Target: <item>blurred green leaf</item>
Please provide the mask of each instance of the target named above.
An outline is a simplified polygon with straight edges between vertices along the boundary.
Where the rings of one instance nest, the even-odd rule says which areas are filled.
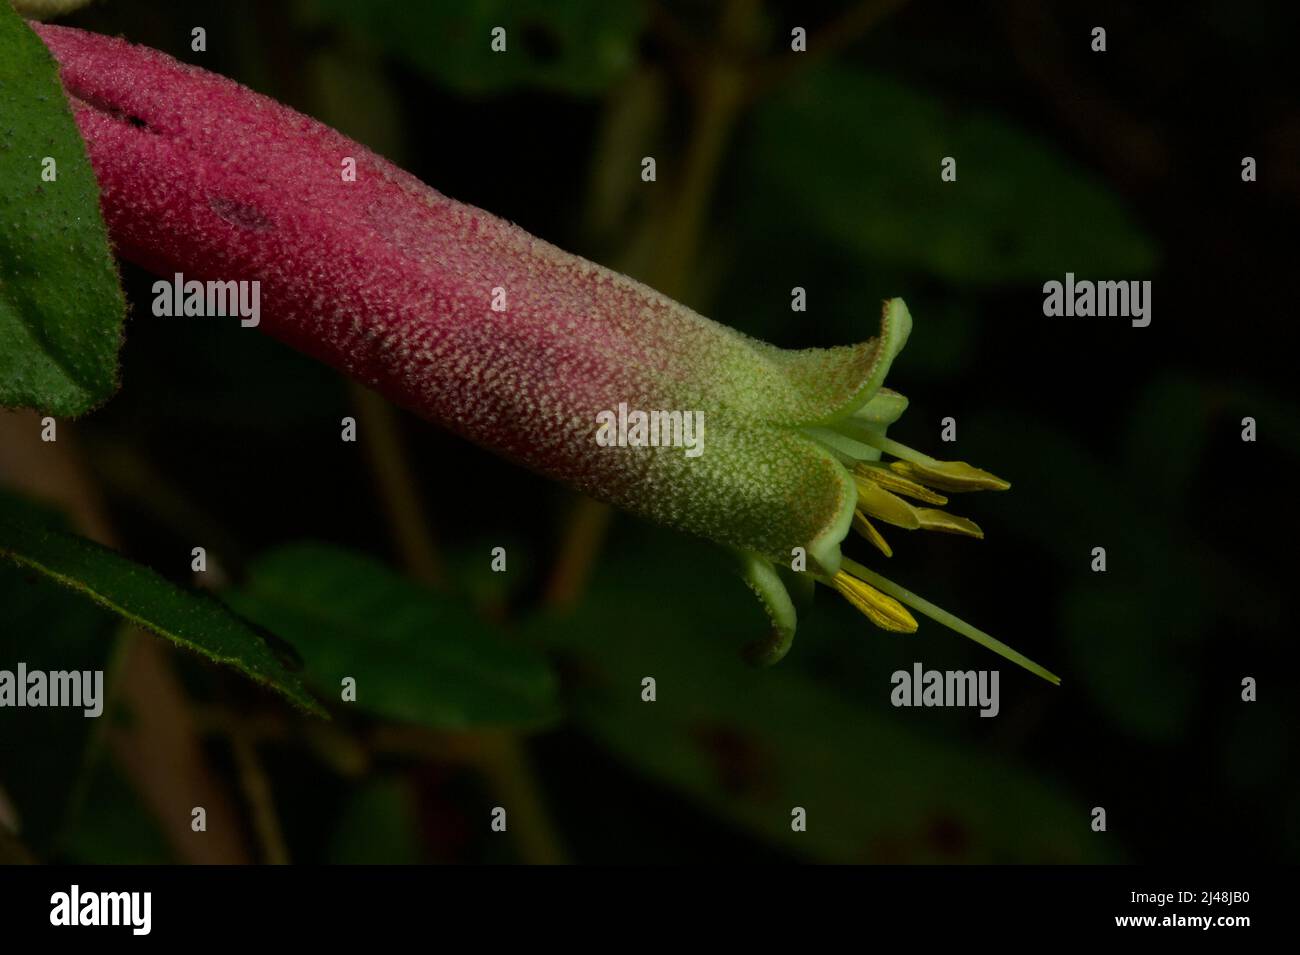
[[[714,812],[796,852],[831,861],[966,862],[1015,861],[1096,861],[1112,857],[1113,850],[1089,836],[1085,806],[1024,771],[971,747],[964,749],[907,728],[904,718],[883,716],[800,673],[789,661],[761,671],[742,664],[737,651],[765,625],[740,583],[717,575],[723,562],[714,550],[674,542],[659,549],[639,548],[635,561],[609,560],[583,606],[570,617],[536,621],[535,628],[566,655],[573,676],[572,713],[581,726],[625,761],[686,794]],[[791,809],[807,809],[807,832],[791,831]],[[882,700],[888,697],[890,667],[882,665],[875,684]],[[643,703],[641,680],[655,678],[657,701]],[[816,638],[816,630],[803,621],[794,647]]]
[[[955,108],[892,79],[866,74],[845,66],[829,66],[812,73],[797,86],[760,105],[755,114],[754,137],[748,151],[752,184],[745,191],[782,221],[796,216],[872,260],[924,269],[950,281],[989,284],[1041,278],[1069,271],[1118,277],[1147,273],[1154,265],[1155,249],[1104,185],[1051,146],[996,116]],[[956,159],[956,182],[940,181],[941,159]]]
[[[246,624],[211,596],[177,587],[149,569],[95,543],[55,527],[24,501],[0,492],[0,557],[37,573],[117,615],[212,660],[231,667],[279,693],[307,711],[323,712],[302,686],[300,679],[273,655],[266,642]]]
[[[1167,373],[1158,377],[1143,390],[1129,417],[1127,452],[1130,469],[1139,488],[1144,491],[1143,505],[1160,510],[1171,517],[1176,517],[1190,489],[1208,442],[1208,428],[1211,409],[1204,384],[1192,378]]]
[[[397,865],[414,864],[420,861],[418,828],[413,795],[409,782],[400,778],[372,780],[358,787],[345,802],[331,841],[328,862],[332,864],[374,864]]]
[[[117,360],[126,305],[100,214],[97,183],[57,77],[56,64],[44,46],[7,3],[0,3],[0,208],[0,343],[0,407],[30,407],[58,415],[80,415],[106,400],[117,387]],[[43,181],[46,159],[54,160],[55,181]]]
[[[357,680],[357,707],[384,717],[441,728],[546,724],[557,716],[554,679],[541,652],[508,639],[458,601],[423,588],[364,555],[323,544],[295,544],[274,551],[253,562],[247,584],[228,599],[247,616],[288,639],[303,656],[310,681],[334,696],[346,676]]]
[[[477,535],[466,544],[446,554],[448,572],[456,592],[464,597],[468,604],[487,617],[492,618],[505,612],[511,601],[538,574],[537,563],[530,541],[495,529],[491,536]],[[509,558],[509,573],[501,573],[493,570],[489,559],[498,545],[505,550]]]
[[[73,864],[160,865],[176,862],[156,822],[111,762],[103,760],[92,768],[84,795],[67,833],[60,843],[62,860]]]
[[[67,819],[67,813],[95,732],[110,715],[107,706],[100,718],[86,718],[82,709],[55,707],[6,709],[0,721],[0,783],[18,811],[21,839],[41,857],[51,849]],[[69,600],[63,589],[50,581],[4,562],[0,564],[0,666],[12,671],[20,661],[30,670],[57,671],[107,670],[115,642],[116,620],[86,602]]]
[[[487,93],[530,85],[578,95],[600,94],[635,63],[637,41],[645,19],[645,4],[639,0],[568,0],[564,4],[543,0],[468,0],[456,3],[413,3],[408,0],[314,0],[305,7],[310,17],[364,32],[386,49],[450,87],[463,93]],[[492,51],[492,31],[499,26],[506,30],[506,52]]]
[[[1175,741],[1182,736],[1199,698],[1200,682],[1197,678],[1196,651],[1206,640],[1205,620],[1187,612],[1192,605],[1185,600],[1163,601],[1147,580],[1133,586],[1108,580],[1106,575],[1091,575],[1091,584],[1068,589],[1063,602],[1062,625],[1071,650],[1071,671],[1076,674],[1099,707],[1118,725],[1145,740]]]
[[[92,0],[12,0],[12,6],[19,13],[25,17],[36,19],[50,18],[67,14],[87,5]]]

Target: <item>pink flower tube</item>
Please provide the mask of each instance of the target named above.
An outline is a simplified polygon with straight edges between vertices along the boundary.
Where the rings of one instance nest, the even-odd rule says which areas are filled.
[[[907,403],[881,385],[912,327],[902,300],[885,302],[880,336],[855,346],[785,351],[710,321],[642,284],[541,241],[499,218],[451,200],[344,136],[244,87],[144,47],[75,29],[36,25],[35,29],[59,62],[61,77],[101,186],[103,214],[119,255],[167,278],[260,281],[262,330],[375,389],[395,402],[527,467],[626,510],[735,549],[774,624],[762,657],[776,660],[790,645],[796,616],[782,579],[814,579],[833,586],[885,630],[916,630],[904,602],[1050,678],[1039,666],[842,555],[839,545],[854,525],[886,554],[890,551],[871,521],[979,535],[976,525],[928,506],[946,500],[938,491],[1007,487],[1004,481],[962,463],[939,462],[892,442],[883,433]],[[695,449],[682,448],[680,422],[697,422]],[[625,427],[639,413],[659,412],[657,428]],[[882,450],[899,460],[881,463]]]

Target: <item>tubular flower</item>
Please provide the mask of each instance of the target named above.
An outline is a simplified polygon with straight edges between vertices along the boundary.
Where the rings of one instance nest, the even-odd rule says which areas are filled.
[[[783,656],[795,631],[795,610],[784,580],[806,589],[815,580],[833,588],[881,628],[915,631],[908,605],[1053,678],[1002,645],[841,555],[841,543],[854,526],[886,554],[890,553],[876,524],[981,536],[975,524],[940,510],[944,492],[1007,487],[1006,483],[967,465],[935,461],[893,443],[884,435],[907,401],[882,383],[909,333],[912,321],[901,299],[885,302],[879,336],[851,347],[784,351],[711,321],[641,284],[566,252],[476,208],[452,201],[339,133],[226,79],[123,41],[68,28],[36,26],[55,58],[101,186],[104,217],[119,254],[161,275],[203,281],[258,280],[264,331],[372,387],[397,403],[527,467],[631,512],[734,549],[773,623],[772,638],[758,652],[767,662]],[[609,441],[616,412],[622,432],[627,409],[701,422],[691,454],[669,441]],[[806,555],[806,571],[791,572],[792,558]]]

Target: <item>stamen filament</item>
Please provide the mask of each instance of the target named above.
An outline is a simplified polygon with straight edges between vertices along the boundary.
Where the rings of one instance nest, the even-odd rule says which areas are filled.
[[[805,429],[806,433],[820,442],[846,461],[856,464],[865,460],[873,460],[878,458],[879,450],[873,446],[848,435],[826,428],[810,427]]]
[[[887,557],[892,557],[892,548],[880,533],[870,521],[865,513],[860,509],[856,509],[853,519],[853,527]]]
[[[909,461],[922,465],[933,466],[943,463],[922,453],[910,448],[879,433],[866,428],[854,428],[853,439],[871,446],[898,459]]]
[[[968,638],[1055,685],[1060,685],[1060,678],[1043,667],[991,636],[898,585],[875,573],[868,568],[848,558],[843,558],[842,565],[849,574],[868,583],[880,591],[954,631]]]

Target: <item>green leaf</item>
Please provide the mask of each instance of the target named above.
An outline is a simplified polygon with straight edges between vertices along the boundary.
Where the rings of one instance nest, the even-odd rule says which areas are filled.
[[[1089,835],[1086,804],[1005,760],[977,742],[952,743],[935,736],[936,722],[985,729],[971,711],[897,711],[888,706],[892,671],[919,659],[934,667],[952,666],[945,654],[965,650],[935,626],[901,642],[875,630],[822,593],[812,614],[802,616],[794,652],[775,667],[755,670],[740,661],[740,648],[766,627],[742,586],[720,573],[725,564],[717,551],[674,540],[655,541],[625,558],[609,554],[587,599],[572,616],[535,621],[536,632],[566,656],[574,683],[565,690],[576,723],[628,764],[680,791],[701,805],[793,852],[835,862],[1113,861],[1116,850]],[[828,641],[876,641],[855,698],[799,671],[800,658]],[[1056,692],[1002,670],[1002,708],[1015,707],[1017,695]],[[791,830],[791,809],[807,809],[807,832]],[[656,679],[656,702],[642,702],[642,679]]]
[[[36,572],[117,615],[212,660],[230,666],[279,693],[309,712],[324,714],[299,681],[271,651],[264,639],[219,601],[208,595],[180,588],[149,569],[95,543],[55,527],[34,515],[30,506],[18,499],[0,492],[0,557]]]
[[[330,545],[305,543],[284,547],[261,557],[250,570],[248,585],[228,598],[245,615],[288,639],[304,657],[308,678],[324,691],[337,695],[344,677],[356,679],[358,707],[383,717],[443,729],[492,726],[539,725],[557,718],[554,678],[541,652],[506,638],[461,603],[412,583],[372,558]]]
[[[745,191],[764,207],[750,215],[797,216],[874,262],[924,269],[951,281],[994,284],[1073,272],[1119,278],[1147,273],[1154,265],[1155,249],[1104,185],[1056,149],[998,117],[966,109],[952,109],[939,100],[889,79],[834,65],[817,71],[797,86],[756,110],[754,140],[748,151],[752,184]],[[945,156],[956,159],[957,181],[941,182],[940,163]]]
[[[99,189],[58,79],[55,62],[41,42],[7,3],[0,3],[0,343],[0,407],[30,407],[57,415],[80,415],[108,399],[115,390],[125,302],[99,210]],[[46,158],[54,161],[55,181],[42,181]]]
[[[543,0],[470,0],[454,3],[413,3],[408,0],[315,0],[309,8],[309,15],[367,35],[391,52],[450,87],[464,93],[484,93],[533,86],[579,95],[595,95],[605,90],[635,63],[637,40],[645,20],[645,4],[637,0],[568,0],[564,4]],[[491,46],[494,28],[506,30],[506,52],[494,52]]]

